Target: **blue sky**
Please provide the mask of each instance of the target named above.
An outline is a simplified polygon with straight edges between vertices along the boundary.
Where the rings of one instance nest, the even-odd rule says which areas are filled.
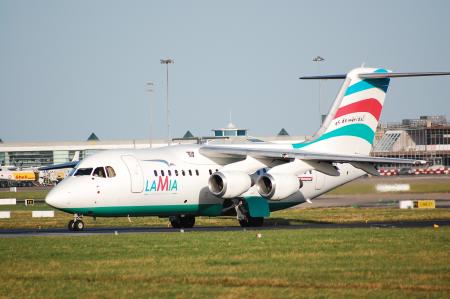
[[[311,59],[319,54],[327,60],[320,67],[320,73],[342,73],[360,65],[383,67],[396,71],[450,71],[450,1],[141,1],[15,1],[0,0],[0,137],[5,141],[85,140],[92,131],[102,139],[132,139],[149,138],[150,114],[152,109],[155,138],[164,138],[166,134],[165,109],[165,69],[159,59],[169,57],[176,61],[170,68],[170,88],[172,137],[180,137],[188,129],[196,135],[210,135],[210,129],[226,126],[231,109],[233,123],[249,129],[253,136],[273,136],[283,127],[292,135],[313,134],[319,123],[317,82],[299,80],[298,76],[317,74],[318,68]],[[393,79],[388,93],[381,120],[388,123],[426,115],[443,114],[450,118],[450,77]],[[341,82],[328,81],[323,84],[321,106],[324,114],[332,102]],[[152,80],[155,85],[151,103],[145,84]]]

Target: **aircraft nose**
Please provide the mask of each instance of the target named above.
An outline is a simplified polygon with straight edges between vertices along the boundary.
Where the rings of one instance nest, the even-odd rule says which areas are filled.
[[[61,202],[61,198],[60,197],[61,193],[57,190],[59,188],[55,187],[46,195],[45,202],[50,206],[57,208],[59,207],[59,203]]]

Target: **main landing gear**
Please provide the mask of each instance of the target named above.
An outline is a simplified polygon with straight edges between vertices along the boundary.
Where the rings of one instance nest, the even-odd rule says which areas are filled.
[[[241,227],[260,227],[263,225],[264,221],[264,217],[256,217],[246,216],[246,219],[239,219],[239,223]]]
[[[173,228],[191,228],[194,226],[195,222],[195,217],[190,215],[180,215],[176,216],[173,216],[169,217],[169,220]]]
[[[237,218],[241,227],[260,227],[263,225],[264,221],[264,217],[251,217],[248,210],[246,209],[242,200],[239,200],[239,201],[234,207],[236,211]]]
[[[84,228],[84,221],[83,223],[82,218],[83,216],[78,214],[74,214],[74,219],[69,221],[68,225],[68,229],[71,231],[82,231]]]

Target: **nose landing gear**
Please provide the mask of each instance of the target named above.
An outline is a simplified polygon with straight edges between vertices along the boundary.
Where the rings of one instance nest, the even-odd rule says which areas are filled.
[[[68,229],[71,231],[82,231],[84,228],[84,221],[83,223],[82,218],[83,216],[78,214],[74,214],[74,219],[69,221],[68,225]]]

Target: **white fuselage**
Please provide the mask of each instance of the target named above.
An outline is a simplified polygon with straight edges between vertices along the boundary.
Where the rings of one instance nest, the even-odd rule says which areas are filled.
[[[206,157],[199,152],[200,145],[176,145],[157,149],[135,150],[108,150],[93,155],[80,162],[73,175],[68,176],[47,195],[46,202],[50,205],[67,212],[81,214],[88,216],[133,216],[146,215],[167,216],[184,214],[218,216],[223,214],[224,199],[215,196],[208,190],[208,180],[211,174],[219,170],[230,162],[227,158],[216,160]],[[362,170],[355,168],[349,164],[337,164],[340,176],[329,176],[313,170],[300,175],[303,185],[299,191],[284,199],[277,201],[268,201],[271,211],[290,207],[314,198],[336,187],[353,180],[365,174]],[[85,175],[76,175],[78,169],[93,169],[109,166],[113,168],[115,176],[96,177],[92,173]],[[258,197],[263,200],[254,186],[239,197]],[[280,149],[280,145],[262,144],[252,146],[266,148],[274,146]],[[261,169],[258,173],[263,174],[266,169]]]

